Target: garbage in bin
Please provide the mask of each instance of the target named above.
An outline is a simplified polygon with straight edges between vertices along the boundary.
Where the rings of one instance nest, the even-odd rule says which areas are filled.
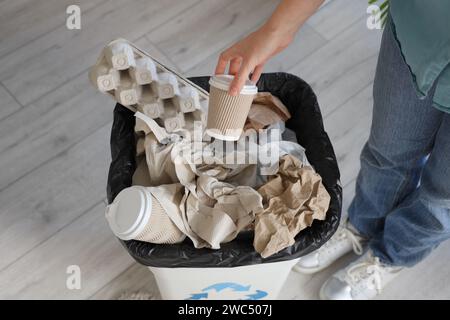
[[[160,214],[166,214],[178,228],[182,232],[190,238],[196,248],[206,247],[216,249],[220,248],[220,244],[233,240],[240,231],[250,226],[256,218],[255,249],[265,257],[277,252],[293,243],[295,235],[303,229],[311,225],[314,219],[323,220],[329,204],[329,197],[321,182],[321,178],[307,163],[303,148],[295,143],[281,140],[281,134],[278,138],[272,134],[270,142],[264,141],[256,142],[256,132],[252,130],[249,137],[246,133],[236,142],[242,146],[236,155],[234,149],[216,152],[210,147],[216,145],[217,140],[212,143],[201,140],[195,141],[168,133],[153,120],[137,112],[136,128],[138,132],[145,131],[145,148],[146,162],[141,161],[140,168],[133,174],[133,180],[148,188],[141,188],[164,209]],[[106,214],[113,230],[117,229],[117,220],[128,220],[130,215],[140,218],[142,209],[123,201],[123,192],[132,193],[129,187],[123,190],[108,209],[115,214]],[[266,168],[259,168],[259,162],[248,163],[249,153],[256,158],[261,154],[261,149],[266,149],[282,165],[267,182],[267,177],[260,176],[259,172]],[[261,133],[273,132],[279,123],[275,123]],[[124,240],[131,240],[120,233],[115,232],[118,237]],[[173,232],[170,223],[166,223],[168,232]],[[149,126],[145,129],[140,121],[146,122]],[[148,214],[152,218],[151,210],[147,209]],[[144,240],[140,236],[134,240]],[[236,161],[239,155],[242,161]],[[225,161],[232,154],[231,160]],[[137,172],[144,177],[137,177]],[[141,202],[141,197],[134,197]]]
[[[339,181],[339,173],[334,153],[330,142],[323,128],[322,120],[315,95],[307,84],[299,78],[286,74],[264,74],[258,84],[259,91],[269,91],[284,103],[292,114],[292,118],[286,122],[286,127],[294,130],[299,143],[305,147],[308,160],[323,179],[323,183],[331,198],[330,206],[324,221],[316,221],[297,235],[294,244],[264,260],[252,247],[253,231],[243,231],[232,241],[222,245],[219,250],[203,249],[195,249],[188,239],[179,244],[161,245],[131,240],[122,242],[132,256],[139,262],[150,267],[155,274],[163,297],[168,298],[189,298],[193,295],[204,298],[205,289],[214,284],[228,282],[244,284],[246,288],[250,283],[252,289],[267,292],[262,298],[275,298],[278,291],[285,277],[297,258],[321,246],[335,231],[339,221],[341,206],[341,187]],[[137,165],[135,157],[135,138],[134,131],[135,119],[132,112],[119,105],[115,109],[114,122],[111,137],[112,160],[108,180],[108,199],[110,203],[121,190],[130,186]],[[195,83],[208,90],[208,77],[192,78]],[[271,274],[279,281],[270,280]],[[256,297],[251,292],[249,296]]]
[[[321,179],[308,164],[302,147],[294,142],[281,141],[281,133],[275,130],[283,127],[276,122],[267,127],[258,131],[252,130],[245,131],[235,144],[226,144],[230,147],[224,150],[222,141],[203,139],[203,132],[193,132],[194,139],[190,139],[191,134],[183,130],[169,133],[155,121],[137,111],[135,131],[139,134],[144,133],[144,152],[147,162],[141,161],[140,167],[133,176],[135,182],[138,178],[143,186],[152,188],[142,188],[164,208],[163,213],[167,215],[183,234],[189,237],[196,248],[205,247],[219,249],[221,243],[232,241],[240,231],[250,226],[256,218],[255,239],[255,249],[265,258],[292,244],[297,233],[311,225],[314,219],[324,219],[330,198],[322,184]],[[141,208],[134,212],[135,206],[124,204],[121,196],[125,188],[111,206],[123,210],[111,210],[115,215],[106,215],[113,227],[117,225],[116,220],[128,220],[130,215],[139,217]],[[267,171],[279,163],[283,165],[279,169],[273,168],[273,175],[270,181],[260,175],[263,171]],[[262,95],[266,104],[275,98],[267,93]],[[267,163],[268,168],[260,168],[262,156]],[[116,232],[117,236],[124,240],[132,240],[127,238]],[[290,113],[285,110],[285,117],[289,119]],[[168,232],[172,231],[171,224],[167,224]],[[285,109],[280,101],[278,109]],[[137,177],[137,172],[148,178]],[[140,237],[134,240],[144,240]],[[152,243],[164,243],[160,241]]]

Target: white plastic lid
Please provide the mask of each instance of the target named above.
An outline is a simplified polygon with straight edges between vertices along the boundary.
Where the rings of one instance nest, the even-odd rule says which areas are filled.
[[[226,134],[221,133],[220,130],[214,129],[206,129],[205,132],[210,136],[219,140],[228,141],[238,141],[243,131],[242,129],[238,129],[230,130],[227,131]]]
[[[129,240],[133,239],[139,235],[145,227],[150,218],[152,206],[152,201],[151,196],[143,187],[137,186],[132,186],[121,191],[116,197],[112,204],[107,207],[105,215],[114,234],[122,240]]]
[[[212,77],[211,77],[209,81],[210,85],[222,90],[228,91],[230,85],[234,78],[234,76],[232,75],[216,75]],[[250,80],[246,80],[245,84],[240,93],[246,95],[255,94],[259,91],[258,90],[257,86],[252,82]]]

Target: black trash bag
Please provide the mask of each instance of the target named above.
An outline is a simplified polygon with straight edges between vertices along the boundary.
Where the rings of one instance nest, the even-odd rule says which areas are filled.
[[[121,242],[135,260],[144,265],[156,267],[199,267],[203,268],[220,267],[234,267],[248,265],[283,261],[297,258],[307,254],[323,245],[335,232],[339,224],[342,202],[342,188],[340,182],[340,175],[335,154],[328,136],[324,130],[320,109],[314,92],[306,82],[295,76],[285,73],[263,74],[257,84],[259,91],[270,92],[281,100],[289,110],[292,116],[286,123],[286,127],[294,131],[298,141],[306,150],[306,154],[310,163],[321,176],[325,187],[329,193],[331,198],[330,206],[324,221],[315,220],[311,226],[303,230],[296,236],[294,244],[271,256],[264,259],[253,249],[253,231],[241,232],[233,241],[221,245],[219,250],[203,248],[196,249],[189,238],[179,244],[154,244],[133,240]],[[117,103],[114,112],[114,119],[111,135],[111,150],[112,160],[109,172],[107,190],[108,202],[111,203],[119,192],[123,189],[131,186],[133,173],[136,167],[135,158],[135,137],[134,132],[135,118],[133,112]],[[195,77],[189,79],[209,92],[209,77]]]

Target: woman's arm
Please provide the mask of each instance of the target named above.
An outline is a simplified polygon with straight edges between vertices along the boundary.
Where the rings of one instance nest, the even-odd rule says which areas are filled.
[[[226,67],[230,64],[228,73],[235,75],[235,79],[231,85],[230,90],[230,95],[237,95],[243,86],[250,73],[252,73],[251,80],[255,82],[259,79],[266,61],[287,47],[292,41],[296,33],[307,19],[320,7],[324,0],[283,0],[278,6],[267,22],[260,28],[221,53],[215,72],[215,74],[222,74],[226,72]]]

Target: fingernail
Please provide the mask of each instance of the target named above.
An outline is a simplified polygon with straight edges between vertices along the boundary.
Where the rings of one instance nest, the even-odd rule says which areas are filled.
[[[235,96],[238,94],[237,90],[234,86],[232,89],[231,87],[230,94],[230,95]]]

